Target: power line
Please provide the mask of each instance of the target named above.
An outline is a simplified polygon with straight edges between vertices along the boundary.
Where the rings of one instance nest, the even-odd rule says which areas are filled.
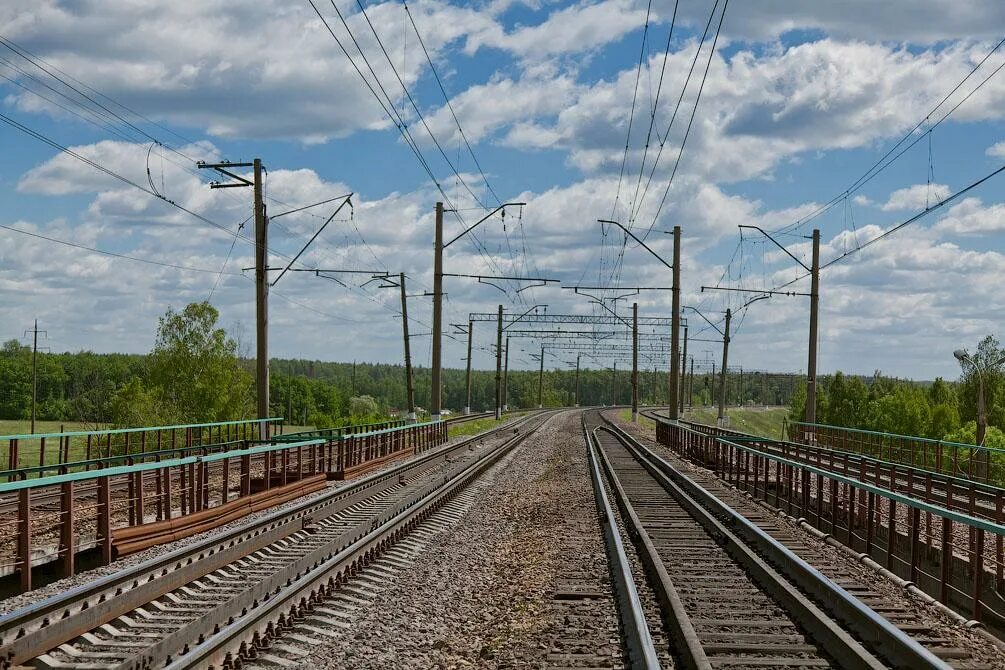
[[[655,124],[656,117],[670,50],[679,2],[675,0],[666,46],[655,98],[653,102],[649,127],[646,137],[646,141],[634,194],[629,209],[630,217],[628,223],[629,228],[633,227],[635,217],[634,212],[638,198],[650,144]]]
[[[654,228],[664,206],[677,171],[681,163],[686,145],[693,123],[714,54],[718,38],[720,34],[729,0],[724,0],[723,6],[715,35],[713,39],[708,59],[684,136],[668,182],[652,222],[641,239],[645,240]]]
[[[418,106],[399,73],[363,6],[361,0],[357,0],[357,5],[387,62],[422,125],[445,161],[459,181],[477,204],[482,205],[481,201],[465,181],[456,167],[450,160],[442,146],[432,131]],[[331,0],[332,4],[346,28],[350,30],[341,14],[338,10],[334,0]]]
[[[372,84],[357,64],[342,41],[338,37],[313,0],[307,0],[317,15],[372,94],[377,100],[382,109],[398,130],[443,198],[444,202],[461,224],[465,225],[463,219],[429,165],[403,118],[396,110],[390,98],[344,17],[333,1],[332,4],[342,24],[356,48],[360,56],[373,78]],[[473,233],[468,236],[471,243],[487,262],[491,266],[500,274],[504,274],[478,237]],[[377,92],[377,88],[383,95],[383,99]]]
[[[1003,37],[933,108],[895,143],[892,147],[849,186],[839,194],[807,215],[789,225],[772,232],[778,233],[793,232],[831,209],[839,202],[861,188],[883,171],[944,121],[1005,66],[1005,61],[933,125],[902,150],[893,155],[907,140],[931,118],[984,64],[1005,42]]]
[[[228,228],[155,192],[108,168],[74,151],[44,135],[26,126],[4,114],[0,112],[0,121],[90,166],[123,183],[146,193],[194,217],[235,237],[239,237],[250,244],[255,245],[254,241],[235,233],[231,233]]]
[[[672,130],[699,58],[712,24],[718,5],[718,0],[716,1],[709,14],[703,34],[697,45],[696,50],[670,120],[667,126],[667,130],[659,140],[659,148],[648,176],[642,194],[636,201],[636,210],[630,218],[636,218],[646,197],[670,134]]]
[[[407,3],[403,0],[404,8],[434,77],[443,96],[447,106],[467,149],[487,188],[499,205],[501,200],[489,182],[471,146],[451,103],[447,93],[413,17]]]
[[[46,241],[98,254],[131,261],[163,267],[194,272],[213,274],[225,274],[220,270],[189,266],[147,259],[101,249],[24,230],[14,227],[0,224],[1,229]],[[231,276],[244,276],[239,273],[224,273]]]
[[[845,252],[820,266],[820,271],[835,264],[904,228],[914,223],[935,211],[947,205],[1001,173],[1005,171],[1005,165],[1003,165],[974,182],[926,208],[904,221],[885,231],[876,237],[857,247]],[[805,273],[772,289],[774,291],[787,287],[809,276],[811,273]]]
[[[615,199],[612,208],[611,219],[616,218],[616,212],[620,196],[620,192],[628,156],[631,136],[637,99],[638,87],[643,63],[646,51],[649,23],[652,1],[650,0],[647,5],[647,10],[640,50],[640,54],[638,62],[628,125],[627,129],[626,140]]]

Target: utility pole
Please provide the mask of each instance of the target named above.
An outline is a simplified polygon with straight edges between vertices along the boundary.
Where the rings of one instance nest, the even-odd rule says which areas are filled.
[[[445,249],[462,237],[466,235],[500,211],[504,213],[507,206],[525,206],[524,202],[511,202],[503,203],[445,243],[443,239],[443,218],[444,210],[442,202],[437,202],[435,210],[434,262],[433,306],[431,380],[432,389],[431,398],[431,420],[438,421],[441,417],[442,386],[441,382],[442,344],[442,310],[444,269],[443,264],[443,254]],[[559,280],[524,277],[492,277],[465,274],[450,276],[483,279],[501,279],[539,282],[545,284],[557,282]],[[498,380],[497,381],[497,415],[500,410]],[[497,363],[499,358],[497,351]]]
[[[269,284],[267,272],[268,264],[268,239],[267,220],[263,194],[262,169],[262,160],[257,158],[253,160],[254,182],[254,201],[256,252],[256,325],[257,330],[256,363],[257,405],[259,419],[269,418],[269,358],[268,335],[268,302]],[[267,432],[267,424],[263,424],[263,432]]]
[[[721,373],[720,390],[718,413],[718,422],[719,426],[725,426],[725,420],[726,378],[728,367],[728,348],[730,340],[730,334],[731,310],[727,309],[725,315],[725,326],[723,336],[723,352]]]
[[[503,388],[503,411],[508,412],[508,357],[510,345],[510,336],[507,336],[504,352]]]
[[[812,252],[811,275],[809,340],[808,350],[807,385],[805,420],[808,424],[816,424],[816,403],[817,359],[819,288],[820,258],[820,229],[814,229],[812,236]]]
[[[632,389],[632,419],[633,423],[638,423],[638,307],[637,303],[633,303],[632,344],[632,375],[631,379]]]
[[[715,362],[712,360],[712,365],[711,377],[710,380],[706,373],[705,380],[704,379],[706,388],[710,388],[710,392],[711,406],[715,406],[715,386],[716,370],[717,370]]]
[[[31,424],[30,429],[31,435],[35,433],[37,413],[37,364],[38,342],[38,336],[41,331],[47,339],[47,331],[38,329],[38,320],[35,318],[33,329],[30,331],[25,331],[25,335],[30,332],[33,334],[32,360],[32,393],[31,416]]]
[[[543,375],[545,351],[543,343],[541,346],[541,350],[539,370],[538,399],[538,407],[540,410],[543,406]]]
[[[352,365],[351,380],[351,397],[356,397],[356,361],[354,360]]]
[[[472,373],[472,351],[473,329],[473,321],[469,320],[468,329],[467,351],[466,368],[466,402],[464,412],[466,415],[471,414]]]
[[[612,372],[612,406],[617,406],[617,381],[616,374],[617,370],[616,365],[617,361],[615,361],[613,365]]]
[[[496,420],[500,420],[502,416],[502,329],[503,307],[500,303],[498,310],[496,356],[495,401],[495,416]]]
[[[678,410],[678,390],[680,373],[679,344],[680,315],[681,311],[680,302],[680,253],[681,227],[678,225],[673,227],[673,265],[672,303],[671,348],[671,365],[668,403],[669,407],[669,416],[671,420],[679,419]]]
[[[580,354],[577,354],[576,365],[575,388],[575,407],[579,407],[580,403]]]
[[[416,421],[415,405],[414,400],[414,389],[412,368],[410,350],[410,343],[408,319],[405,275],[402,271],[399,276],[403,330],[404,354],[406,381],[406,394],[407,416],[408,420],[412,422]]]
[[[694,372],[694,356],[692,355],[690,362],[690,377],[688,389],[688,405],[693,407],[693,394]]]
[[[688,337],[688,325],[684,325],[683,351],[680,361],[681,359],[682,372],[680,376],[679,412],[679,416],[682,416],[684,412],[684,406],[685,388],[687,379],[686,368],[687,355]]]
[[[442,309],[443,259],[443,202],[437,202],[435,208],[434,266],[433,303],[432,346],[431,394],[430,409],[432,421],[439,421],[441,413],[441,359]]]
[[[257,158],[251,163],[239,163],[225,162],[210,164],[199,161],[196,167],[211,169],[234,180],[223,183],[213,181],[210,185],[210,189],[253,187],[253,214],[255,222],[255,283],[256,305],[256,376],[257,412],[259,420],[268,418],[270,410],[269,395],[268,304],[269,283],[268,276],[268,221],[264,202],[262,177],[263,167],[261,160]],[[237,168],[249,168],[253,168],[253,181],[231,171]],[[268,439],[268,425],[263,421],[260,425],[260,438]]]

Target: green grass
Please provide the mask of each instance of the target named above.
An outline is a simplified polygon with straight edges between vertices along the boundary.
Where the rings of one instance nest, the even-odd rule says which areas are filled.
[[[739,408],[726,408],[726,413],[729,418],[729,428],[758,436],[781,439],[783,420],[788,414],[788,407],[751,407]],[[712,425],[716,425],[717,415],[717,408],[696,408],[685,413],[685,418],[694,421]]]
[[[448,424],[448,437],[451,438],[474,435],[494,428],[518,416],[522,416],[523,412],[515,413],[511,412],[506,414],[499,422],[492,417],[455,424]]]
[[[96,430],[95,425],[90,423],[67,421],[63,422],[57,421],[36,421],[35,433],[48,433]],[[0,420],[0,436],[27,434],[31,432],[31,421],[27,420]]]
[[[655,421],[644,416],[640,410],[639,417],[639,425],[644,428],[651,429],[655,429],[656,425]],[[620,417],[623,422],[630,423],[632,418],[630,409],[621,410]]]

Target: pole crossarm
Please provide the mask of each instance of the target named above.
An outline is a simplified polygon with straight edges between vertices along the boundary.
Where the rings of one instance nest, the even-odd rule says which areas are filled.
[[[665,266],[669,269],[673,270],[673,265],[664,260],[664,259],[630,231],[617,221],[602,219],[598,219],[598,222],[602,224],[610,224],[615,225],[621,229],[626,235],[630,237],[657,259]]]
[[[728,291],[750,293],[754,293],[763,294],[765,298],[773,295],[794,296],[801,296],[808,297],[812,294],[792,291],[782,291],[759,289],[754,289],[738,287],[729,287],[707,286],[702,285],[701,292],[708,290]]]
[[[354,194],[350,193],[348,194],[342,195],[331,198],[304,206],[285,211],[275,215],[271,215],[270,219],[274,220],[282,217],[333,202],[351,197]]]
[[[547,309],[547,305],[539,305],[541,304],[533,306],[527,310],[503,328],[504,331],[527,316],[532,312],[536,312],[537,309],[542,308]]]
[[[784,246],[776,240],[767,232],[758,226],[750,225],[741,225],[737,226],[741,229],[753,229],[758,231],[761,233],[780,249],[808,272],[811,272],[811,268],[806,265],[800,259],[795,256]]]
[[[645,291],[658,291],[673,290],[672,287],[628,286],[602,287],[604,286],[563,286],[562,289],[579,290],[591,290],[608,291],[622,290]]]
[[[561,338],[583,340],[631,340],[631,332],[620,331],[572,331],[557,329],[559,330],[520,330],[508,331],[511,336],[517,338]],[[667,334],[655,333],[639,333],[638,338],[642,340],[669,342],[671,337]]]
[[[702,319],[718,332],[725,337],[725,333],[714,323],[707,318],[701,311],[694,307],[690,306],[684,306],[681,308],[693,311],[699,315]],[[694,338],[690,338],[694,341],[698,341]]]
[[[606,305],[603,300],[594,299],[589,302],[596,304],[600,306],[624,324],[629,328],[631,328],[632,324],[624,318],[617,314],[617,312]]]
[[[527,286],[517,289],[517,294],[530,288],[544,286],[551,283],[560,283],[560,280],[554,279],[531,277],[510,276],[500,275],[483,275],[459,273],[442,273],[443,277],[473,278],[477,279],[478,283],[490,285],[506,294],[507,290],[490,280],[499,280],[533,282]]]
[[[351,198],[353,194],[348,194],[345,198],[334,211],[325,221],[305,244],[290,261],[286,267],[281,271],[278,277],[271,282],[271,286],[275,286],[282,277],[289,271],[292,266],[309,247],[346,204],[351,205]]]
[[[560,283],[561,280],[532,277],[511,276],[499,275],[483,275],[475,274],[453,273],[443,273],[443,276],[448,277],[474,278],[477,279],[494,279],[520,281],[529,281],[551,283]]]
[[[475,228],[501,210],[505,209],[508,205],[509,207],[520,206],[525,206],[526,202],[513,202],[511,203],[505,203],[497,207],[480,219],[475,223],[447,242],[442,245],[443,250],[448,247],[462,237],[470,232]]]
[[[219,173],[236,180],[237,183],[230,183],[210,182],[210,189],[223,188],[246,187],[253,187],[256,183],[244,177],[230,171],[230,169],[237,168],[245,168],[254,167],[254,163],[243,162],[239,163],[234,163],[226,161],[219,163],[207,163],[203,161],[197,161],[197,168],[212,169]]]
[[[598,325],[617,325],[622,323],[621,319],[609,316],[597,315],[565,314],[528,314],[518,318],[519,320],[528,324],[575,324]],[[670,327],[672,318],[667,317],[645,317],[639,316],[639,327],[648,326],[661,328]],[[469,320],[478,321],[495,321],[498,315],[494,313],[469,313]],[[503,319],[504,323],[516,322],[518,317],[504,314]]]

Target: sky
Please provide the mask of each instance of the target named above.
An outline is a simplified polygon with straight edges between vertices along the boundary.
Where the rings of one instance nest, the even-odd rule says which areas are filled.
[[[848,0],[842,3],[690,0],[509,0],[377,2],[311,1],[201,2],[10,0],[0,8],[0,337],[22,339],[36,317],[52,351],[145,352],[153,347],[157,317],[194,301],[210,300],[246,353],[254,352],[254,312],[252,192],[247,188],[210,189],[217,176],[196,162],[263,160],[271,267],[285,267],[333,214],[329,223],[270,292],[270,346],[272,357],[401,362],[400,293],[366,272],[406,273],[414,361],[429,365],[435,202],[446,201],[445,236],[451,239],[502,203],[511,203],[445,250],[445,273],[553,279],[554,283],[445,277],[445,322],[465,324],[470,313],[527,312],[607,314],[575,285],[626,317],[636,301],[640,316],[669,316],[670,291],[632,291],[633,286],[670,287],[671,228],[681,226],[682,301],[686,309],[692,353],[700,360],[720,360],[724,311],[733,312],[729,364],[749,370],[804,371],[808,350],[810,234],[821,235],[819,370],[927,379],[960,374],[951,352],[1002,332],[1005,224],[1005,129],[1004,4],[995,0]],[[494,366],[492,325],[475,327],[475,368]],[[463,366],[465,336],[445,327],[444,365]],[[535,339],[516,339],[511,366],[534,368]],[[552,350],[546,366],[568,368],[575,352]],[[283,216],[286,211],[351,194],[352,205],[334,214],[340,199]],[[616,220],[646,242],[644,248],[598,218]],[[797,294],[746,302],[772,288]],[[583,364],[596,367],[612,362],[598,353]],[[318,277],[314,269],[356,271]],[[666,368],[665,355],[644,362]]]

